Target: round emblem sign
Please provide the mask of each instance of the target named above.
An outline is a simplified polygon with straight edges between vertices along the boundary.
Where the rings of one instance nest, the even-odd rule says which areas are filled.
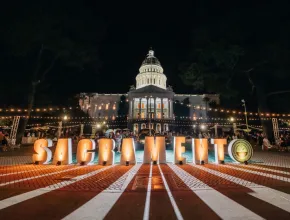
[[[242,163],[246,161],[249,161],[253,155],[253,149],[250,143],[247,141],[243,139],[237,139],[231,141],[228,146],[228,152],[232,159],[235,161]]]

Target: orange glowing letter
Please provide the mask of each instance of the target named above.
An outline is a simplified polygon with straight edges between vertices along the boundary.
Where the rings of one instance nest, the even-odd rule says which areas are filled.
[[[159,164],[160,163],[166,163],[165,141],[165,137],[161,137],[159,136],[155,137],[151,136],[147,136],[145,137],[144,154],[143,163],[149,163],[152,161],[150,160],[155,161]]]
[[[134,139],[132,138],[123,138],[122,142],[121,159],[120,164],[123,165],[132,164],[136,164],[136,157],[135,150]]]
[[[228,144],[226,139],[211,139],[211,144],[214,144],[215,159],[215,163],[218,164],[219,164],[224,162],[224,145]]]
[[[101,165],[110,165],[114,164],[115,153],[114,150],[115,146],[115,142],[113,139],[103,138],[99,140],[99,147],[98,160],[98,164]]]
[[[33,163],[37,162],[40,164],[48,164],[52,157],[52,153],[50,149],[47,147],[51,147],[53,144],[51,139],[38,139],[40,140],[36,140],[34,144],[34,150],[36,153],[37,154],[33,154],[32,161],[33,159]]]
[[[160,136],[156,136],[158,137],[155,137],[155,145],[156,149],[153,148],[152,155],[152,159],[153,161],[157,160],[159,164],[160,163],[166,163],[166,152],[165,141],[165,137]],[[154,154],[155,151],[157,151],[158,152]]]
[[[197,139],[193,138],[192,141],[192,147],[193,163],[198,164],[203,164],[208,163],[208,139],[202,138],[204,139]]]
[[[174,137],[174,142],[173,140],[174,146],[174,163],[177,164],[185,164],[186,162],[186,157],[185,159],[182,155],[185,151],[185,138],[184,136],[180,136],[178,137]]]
[[[55,165],[60,164],[64,165],[71,164],[72,162],[72,142],[71,138],[65,139],[67,138],[62,138],[64,139],[58,139],[57,145],[55,151],[53,159],[53,164]]]
[[[78,142],[77,151],[77,156],[76,156],[78,164],[79,163],[83,163],[84,165],[91,164],[93,163],[95,155],[95,152],[88,152],[88,150],[95,150],[95,141],[90,139],[83,139]]]
[[[147,164],[152,162],[151,161],[152,148],[154,144],[154,137],[152,136],[145,136],[144,152],[143,161],[143,163]]]

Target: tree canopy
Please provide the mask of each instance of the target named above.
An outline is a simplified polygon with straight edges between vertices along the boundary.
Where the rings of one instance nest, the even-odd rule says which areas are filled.
[[[41,95],[48,94],[47,100],[53,98],[54,88],[61,89],[60,83],[64,82],[68,77],[73,78],[79,78],[80,74],[90,67],[95,72],[100,65],[99,56],[99,50],[100,42],[104,34],[105,29],[104,25],[94,10],[84,3],[79,1],[75,2],[69,1],[54,2],[48,1],[38,1],[36,2],[27,2],[21,7],[22,2],[16,9],[15,16],[7,15],[6,19],[9,25],[5,24],[7,31],[2,34],[1,39],[2,45],[6,53],[7,59],[11,60],[11,64],[9,62],[5,65],[13,65],[10,71],[13,74],[7,74],[7,82],[4,86],[8,89],[12,84],[22,90],[22,94],[29,93],[30,89],[26,85],[32,83],[39,84],[37,94],[41,97],[37,100],[42,100]],[[73,79],[69,79],[75,87],[79,81]],[[17,77],[21,83],[13,81]]]
[[[195,29],[192,38],[193,43],[191,52],[187,60],[181,67],[181,77],[184,83],[191,86],[196,91],[207,93],[220,93],[222,100],[222,105],[229,106],[230,102],[239,104],[241,99],[244,98],[250,103],[254,110],[259,109],[263,111],[283,111],[289,107],[278,109],[276,105],[272,102],[276,93],[283,94],[290,91],[289,83],[285,83],[290,79],[290,66],[288,60],[290,54],[290,50],[287,36],[289,37],[290,33],[285,31],[285,34],[278,34],[289,27],[290,23],[282,24],[278,31],[274,26],[275,33],[269,33],[270,26],[263,26],[270,19],[266,17],[255,19],[254,23],[247,26],[239,24],[238,19],[233,19],[232,23],[225,23],[215,24],[217,27]],[[263,22],[257,27],[257,20]]]

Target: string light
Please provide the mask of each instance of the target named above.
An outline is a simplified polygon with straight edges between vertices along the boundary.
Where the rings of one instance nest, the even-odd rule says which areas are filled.
[[[183,104],[185,103],[181,102],[179,104],[198,110],[208,111],[212,111],[217,112],[229,114],[246,114],[245,112],[230,109],[218,108],[207,108],[202,106],[189,104],[185,105]],[[51,107],[39,108],[35,108],[30,111],[38,113],[43,112],[49,112],[62,110],[66,111],[70,110],[79,109],[83,110],[86,106],[89,111],[91,107],[90,105],[84,106],[84,105],[80,107],[78,106],[74,107],[70,107],[72,106],[60,108],[62,107]],[[247,112],[247,116],[248,115],[263,116],[271,117],[269,116],[276,117],[290,117],[290,113],[277,113],[263,112],[259,114],[260,113],[254,112]],[[19,112],[17,113],[23,112],[27,112],[28,110],[27,109],[17,108],[0,108],[0,112]],[[109,108],[104,110],[115,109],[117,109],[115,105],[111,105],[109,104],[113,104],[109,102],[107,103],[101,103],[95,106],[101,105],[102,106],[107,104],[111,107],[107,107]],[[175,101],[173,102],[176,104],[179,102]],[[115,104],[117,103],[115,102],[113,103]],[[127,99],[126,102],[128,102]]]

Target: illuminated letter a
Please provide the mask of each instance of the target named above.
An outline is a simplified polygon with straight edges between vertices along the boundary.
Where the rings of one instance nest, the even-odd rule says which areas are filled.
[[[66,139],[65,138],[63,139],[58,139],[57,145],[55,151],[53,159],[53,164],[56,165],[59,163],[63,165],[71,164],[72,162],[72,141],[70,138]]]

